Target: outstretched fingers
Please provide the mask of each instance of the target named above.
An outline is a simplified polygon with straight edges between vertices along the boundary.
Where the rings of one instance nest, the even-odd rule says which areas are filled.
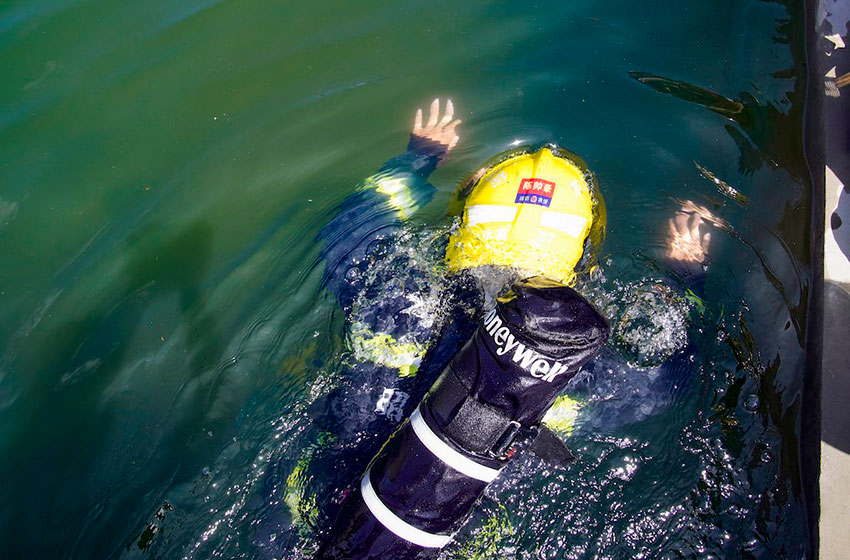
[[[446,146],[449,151],[456,146],[459,141],[459,135],[456,128],[461,124],[461,119],[455,119],[454,103],[449,99],[445,101],[445,112],[441,117],[440,110],[440,99],[436,97],[430,105],[427,123],[423,124],[424,115],[422,109],[418,109],[415,114],[413,131],[414,135]]]
[[[674,221],[676,228],[675,237],[687,237],[689,234],[689,227],[688,225],[689,215],[683,212],[679,212],[674,216]]]
[[[415,115],[414,122],[413,133],[418,134],[422,129],[423,114],[421,108],[418,108]]]
[[[440,122],[440,126],[445,126],[452,122],[454,115],[454,109],[453,102],[449,99],[446,104],[445,114]]]
[[[700,234],[699,227],[702,222],[701,216],[697,213],[694,213],[690,218],[688,222],[689,230],[690,235],[695,241],[700,239]]]
[[[678,228],[676,223],[675,218],[670,218],[668,221],[669,228],[669,232],[672,239],[676,239],[679,235]]]
[[[434,128],[437,124],[439,118],[440,102],[439,98],[435,98],[431,104],[430,109],[429,119],[427,124],[427,128]]]

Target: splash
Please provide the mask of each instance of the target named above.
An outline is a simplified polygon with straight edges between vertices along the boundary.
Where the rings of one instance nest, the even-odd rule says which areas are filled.
[[[587,297],[608,319],[611,326],[611,344],[631,367],[647,367],[658,366],[687,344],[688,315],[694,303],[681,295],[665,280],[658,278],[649,278],[628,283],[617,279],[608,282],[604,274],[599,274],[599,281],[588,283],[583,286]]]

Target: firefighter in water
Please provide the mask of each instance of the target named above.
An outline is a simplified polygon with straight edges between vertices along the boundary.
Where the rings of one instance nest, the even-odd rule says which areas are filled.
[[[318,558],[425,558],[449,543],[486,487],[518,454],[529,453],[558,468],[573,459],[560,437],[546,423],[557,425],[560,413],[574,418],[576,402],[560,395],[570,380],[599,350],[609,337],[609,322],[572,287],[578,276],[595,267],[595,255],[604,237],[605,206],[594,177],[581,158],[553,144],[514,149],[492,159],[459,187],[453,205],[459,213],[459,224],[444,243],[442,263],[433,263],[425,254],[438,240],[417,238],[405,224],[436,192],[426,180],[459,141],[451,100],[441,115],[439,99],[433,101],[427,123],[417,110],[407,152],[389,161],[348,199],[322,232],[325,285],[336,295],[347,316],[347,338],[352,358],[347,376],[313,413],[338,442],[348,442],[349,462],[342,466],[338,455],[330,455],[339,466],[337,488],[329,488],[326,497],[351,485],[351,471],[364,472],[353,492],[347,495]],[[695,206],[682,209],[671,222],[666,259],[681,274],[701,283],[709,238],[699,230],[705,210]]]

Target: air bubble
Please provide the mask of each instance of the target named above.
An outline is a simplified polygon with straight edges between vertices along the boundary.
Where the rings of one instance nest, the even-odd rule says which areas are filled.
[[[359,269],[355,267],[350,267],[345,273],[345,279],[350,283],[354,283],[360,278],[361,274]]]

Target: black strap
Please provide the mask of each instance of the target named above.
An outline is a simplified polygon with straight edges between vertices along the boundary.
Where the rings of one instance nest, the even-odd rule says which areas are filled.
[[[547,464],[556,467],[563,467],[575,460],[575,458],[561,438],[544,425],[541,425],[538,431],[538,434],[531,444],[530,451],[533,453]]]
[[[444,428],[444,433],[463,447],[477,454],[495,457],[499,456],[496,452],[496,447],[507,447],[503,445],[499,445],[513,426],[510,419],[505,416],[497,409],[479,401],[473,397],[466,395],[456,413],[449,423]],[[507,442],[508,447],[512,443],[512,439]],[[519,424],[514,423],[518,428]]]
[[[476,399],[449,366],[428,398],[427,403],[433,415],[442,419],[445,423],[442,432],[454,443],[470,453],[484,457],[505,460],[509,459],[519,452],[529,450],[550,466],[563,467],[575,458],[562,440],[545,425],[525,427],[503,413],[498,409]]]

